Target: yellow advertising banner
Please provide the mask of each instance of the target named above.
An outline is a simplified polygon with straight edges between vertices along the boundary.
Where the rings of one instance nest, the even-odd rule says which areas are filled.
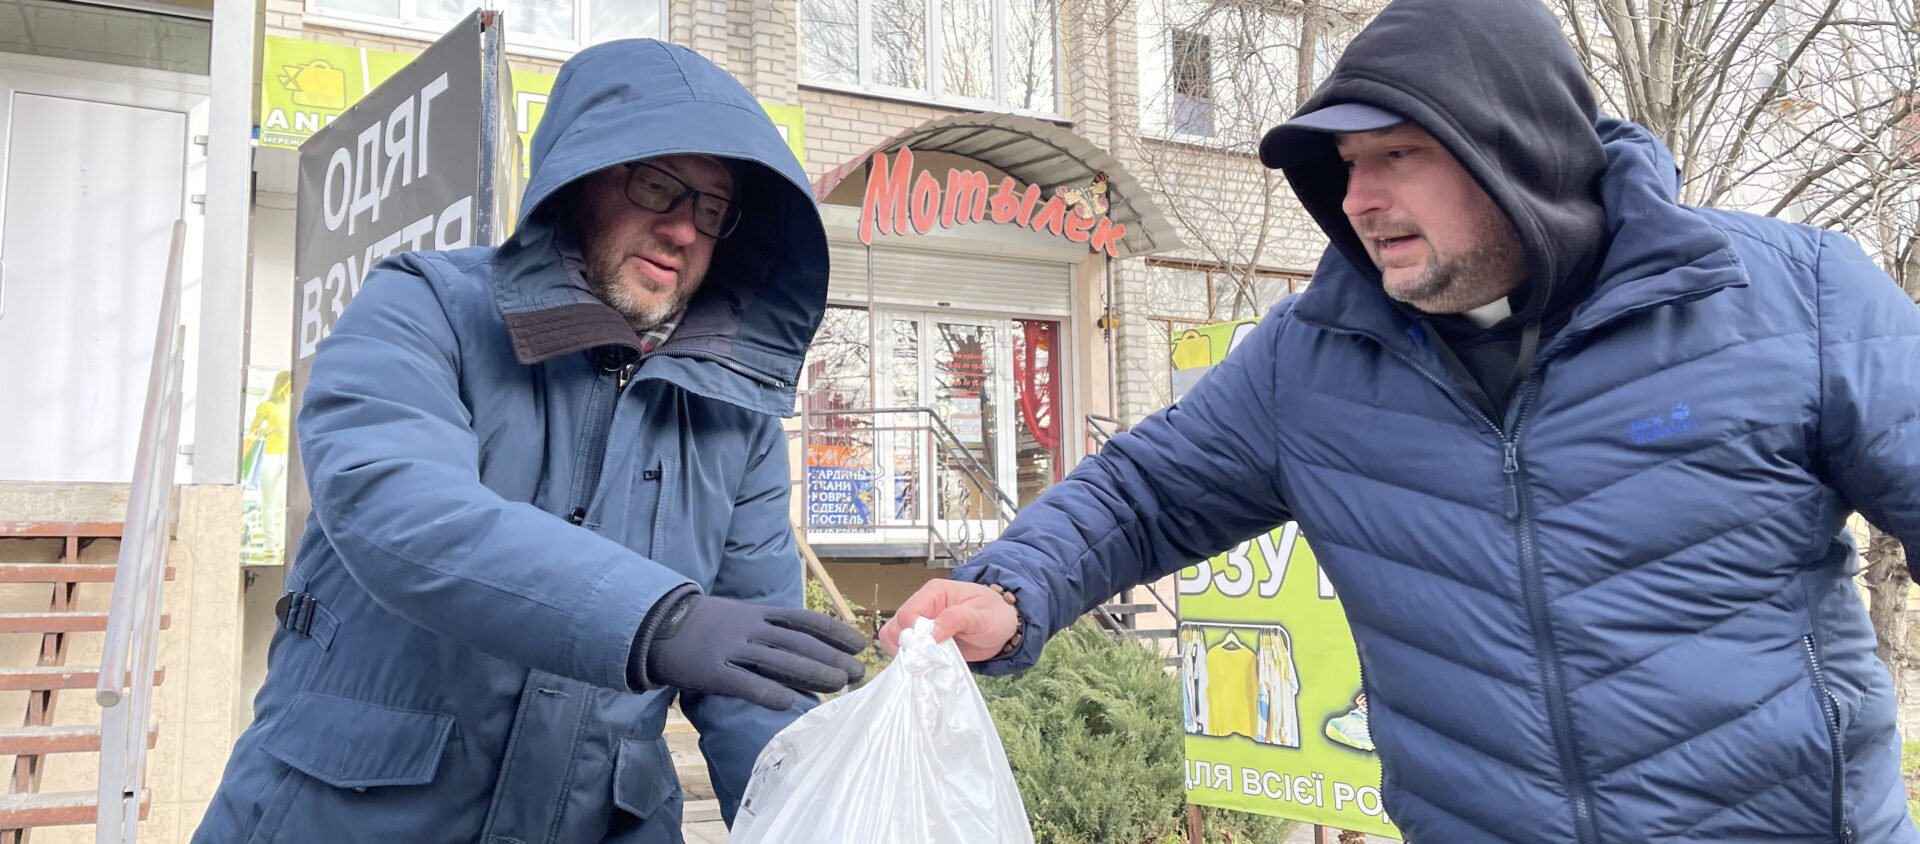
[[[261,111],[259,118],[259,145],[295,150],[306,140],[414,58],[408,54],[271,36],[264,39]],[[516,128],[522,142],[522,161],[529,160],[532,134],[543,114],[556,75],[546,73],[514,70],[512,74]],[[762,104],[798,159],[805,163],[804,110],[791,106]]]
[[[1382,805],[1380,766],[1371,737],[1359,662],[1343,609],[1296,523],[1287,523],[1181,573],[1179,580],[1179,655],[1182,669],[1187,791],[1189,802],[1399,838]],[[1170,338],[1173,387],[1176,400],[1254,329],[1252,320],[1177,330]]]

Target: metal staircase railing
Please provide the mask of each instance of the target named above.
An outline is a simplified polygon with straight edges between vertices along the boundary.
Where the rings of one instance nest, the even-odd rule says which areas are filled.
[[[178,318],[185,223],[174,222],[158,326],[124,532],[114,582],[95,697],[103,708],[96,841],[130,844],[136,840],[143,793],[161,611],[161,596],[172,508],[174,463],[178,448],[185,337]]]
[[[937,411],[927,407],[891,407],[887,408],[808,410],[802,436],[807,450],[818,444],[844,445],[861,453],[869,491],[884,481],[900,491],[885,497],[871,491],[871,507],[889,515],[869,511],[865,529],[925,532],[929,561],[957,567],[999,534],[1013,518],[1017,508],[1015,500],[1002,489],[975,451],[960,440]],[[922,501],[919,483],[931,482],[932,500]],[[823,527],[808,521],[808,531]]]
[[[1018,503],[1000,487],[979,456],[960,439],[934,408],[904,407],[818,410],[806,407],[801,434],[804,452],[816,446],[841,447],[855,454],[850,462],[865,468],[870,507],[879,510],[893,503],[890,519],[869,510],[860,530],[925,532],[928,562],[957,566],[971,558],[986,543],[998,538],[1017,515]],[[1140,628],[1138,617],[1163,610],[1177,619],[1176,608],[1148,583],[1095,607],[1088,615],[1116,637],[1171,638],[1175,631]],[[1086,418],[1089,453],[1095,453],[1126,427],[1119,419],[1090,413]],[[919,483],[930,480],[935,495],[923,502]],[[885,484],[900,500],[888,501],[878,488]],[[810,515],[802,533],[803,541],[816,528]],[[1135,590],[1145,590],[1152,602],[1134,601]],[[957,508],[959,518],[939,518]]]

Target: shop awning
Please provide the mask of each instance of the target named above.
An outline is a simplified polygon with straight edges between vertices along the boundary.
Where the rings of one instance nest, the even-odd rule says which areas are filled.
[[[942,151],[971,158],[1002,171],[1020,181],[1049,188],[1091,182],[1095,174],[1103,172],[1108,176],[1109,218],[1126,227],[1126,234],[1119,242],[1120,257],[1138,257],[1180,248],[1183,244],[1173,225],[1153,203],[1144,187],[1111,154],[1055,123],[1012,114],[968,113],[932,120],[888,139],[820,177],[814,184],[815,196],[823,200],[845,179],[861,171],[875,153],[891,154],[904,147],[919,152]]]

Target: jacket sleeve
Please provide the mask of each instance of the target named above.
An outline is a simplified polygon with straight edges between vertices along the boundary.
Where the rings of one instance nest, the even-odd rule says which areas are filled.
[[[1832,232],[1824,234],[1817,281],[1822,382],[1820,435],[1827,481],[1865,518],[1912,549],[1920,550],[1920,309],[1852,240]],[[1909,568],[1920,573],[1920,559],[1908,558]]]
[[[803,606],[804,571],[793,536],[789,512],[790,484],[786,438],[779,421],[768,417],[758,438],[761,443],[737,494],[720,563],[711,594],[767,606],[796,607]],[[681,709],[701,735],[700,743],[725,821],[731,825],[759,754],[774,735],[819,703],[811,694],[798,693],[795,707],[784,711],[773,711],[736,698],[682,690]]]
[[[1014,592],[1027,621],[1021,646],[1009,655],[975,665],[984,674],[1006,674],[1032,666],[1047,638],[1122,589],[1154,580],[1216,554],[1291,518],[1278,471],[1277,339],[1288,321],[1282,306],[1182,399],[1111,440],[1099,454],[1086,459],[1065,479],[1023,510],[1002,536],[953,573],[953,579],[999,584]]]
[[[427,279],[445,265],[412,256],[377,267],[318,349],[297,427],[316,518],[351,577],[383,608],[428,630],[513,662],[612,689],[628,690],[628,655],[648,610],[666,594],[690,587],[688,580],[614,542],[525,503],[505,500],[479,481],[479,443],[458,386],[459,348],[448,314],[455,291]]]

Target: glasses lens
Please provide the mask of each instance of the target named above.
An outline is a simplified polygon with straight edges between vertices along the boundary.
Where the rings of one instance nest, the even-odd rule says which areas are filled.
[[[686,189],[684,184],[663,171],[645,164],[632,165],[627,191],[629,199],[646,210],[657,213],[666,213]]]
[[[711,195],[701,194],[695,207],[695,226],[698,231],[718,239],[731,234],[740,217],[740,210],[732,202]]]

